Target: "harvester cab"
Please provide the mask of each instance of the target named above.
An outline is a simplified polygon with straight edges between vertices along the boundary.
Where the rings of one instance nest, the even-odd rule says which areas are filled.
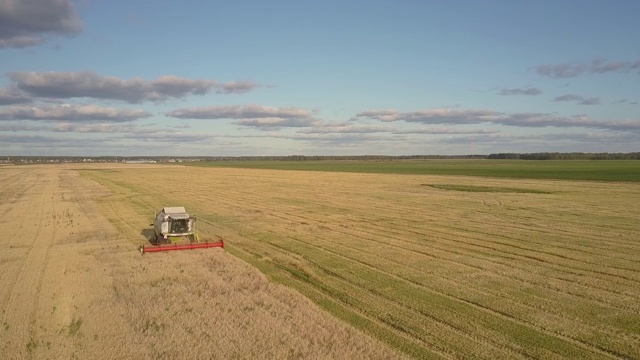
[[[149,225],[153,227],[154,235],[150,241],[154,246],[140,246],[140,252],[143,254],[147,252],[154,252],[176,250],[180,250],[215,247],[224,247],[223,239],[216,242],[211,242],[207,241],[201,242],[196,230],[196,217],[188,214],[184,207],[165,207],[156,214],[154,222]]]

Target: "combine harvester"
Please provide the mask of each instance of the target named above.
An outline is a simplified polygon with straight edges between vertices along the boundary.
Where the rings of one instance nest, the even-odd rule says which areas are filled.
[[[218,247],[224,247],[224,241],[221,239],[216,242],[205,241],[201,242],[196,231],[196,220],[195,216],[190,216],[186,211],[184,207],[165,207],[157,213],[153,224],[154,236],[150,241],[154,246],[147,246],[141,245],[139,249],[142,255],[148,252],[154,252],[195,249]]]

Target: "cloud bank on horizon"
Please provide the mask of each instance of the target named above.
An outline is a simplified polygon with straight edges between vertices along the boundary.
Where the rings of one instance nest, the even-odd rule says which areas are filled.
[[[504,152],[640,152],[640,26],[633,15],[640,12],[640,3],[625,0],[614,7],[602,0],[574,6],[569,2],[543,1],[532,3],[490,2],[372,2],[365,8],[355,2],[328,1],[317,4],[284,1],[225,4],[186,1],[158,6],[124,1],[102,2],[76,2],[69,0],[0,0],[0,48],[5,72],[0,79],[0,155],[170,155],[181,156],[306,155],[343,155],[484,154]]]

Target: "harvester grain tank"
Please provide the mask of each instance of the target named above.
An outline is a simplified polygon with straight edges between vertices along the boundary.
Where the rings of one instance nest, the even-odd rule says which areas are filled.
[[[149,226],[153,226],[154,235],[150,241],[154,246],[140,246],[140,253],[180,250],[194,249],[216,247],[224,247],[224,242],[222,239],[213,242],[208,240],[202,241],[196,231],[196,217],[188,214],[183,206],[178,207],[165,207],[156,214],[154,223]]]

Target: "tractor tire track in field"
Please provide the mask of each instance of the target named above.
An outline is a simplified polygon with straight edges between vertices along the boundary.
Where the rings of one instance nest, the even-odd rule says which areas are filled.
[[[403,251],[419,254],[427,258],[441,260],[447,258],[441,254],[438,256],[434,254],[435,247],[430,247],[428,251],[421,247],[417,248],[414,246],[401,246],[396,243],[403,243],[409,245],[419,245],[421,244],[399,238],[397,234],[393,237],[385,237],[394,240],[393,245],[388,241],[378,240],[373,236],[375,233],[364,230],[362,232],[372,236],[367,238],[350,232],[344,232],[345,237],[352,238],[358,238]],[[583,300],[601,300],[585,296],[580,292],[571,292],[549,287],[544,283],[536,283],[512,273],[508,273],[506,269],[519,266],[513,263],[507,265],[497,262],[491,263],[505,265],[505,271],[501,272],[484,267],[454,260],[447,260],[463,267],[467,267],[474,270],[491,271],[497,276],[503,277],[504,281],[512,280],[516,280],[528,285],[542,286],[551,291],[555,291],[562,294],[567,294]],[[341,245],[346,246],[348,251],[364,253],[370,256],[374,256],[383,261],[393,261],[393,257],[384,256],[351,246],[346,243]],[[640,311],[640,309],[619,306],[615,303],[608,301],[608,298],[604,298],[602,303],[621,310],[632,311]],[[458,252],[453,251],[449,248],[441,248],[441,252],[450,255],[468,255],[468,253]],[[628,297],[628,303],[637,306],[636,299]],[[626,296],[621,292],[617,292],[613,291],[612,293],[618,296]],[[398,267],[406,267],[405,263],[397,263]],[[419,269],[413,268],[409,268],[409,270],[417,271]],[[342,233],[338,229],[331,232]],[[317,240],[320,242],[321,238],[317,236]],[[370,228],[377,228],[372,224]],[[297,215],[290,214],[292,218]],[[521,305],[530,306],[526,304]],[[378,235],[382,230],[381,228]]]
[[[558,250],[584,252],[586,256],[600,255],[618,260],[628,254],[622,253],[617,253],[613,255],[602,254],[602,252],[591,252],[562,246],[563,242],[554,244],[551,250],[545,252],[544,247],[548,247],[549,243],[534,241],[529,233],[543,234],[555,239],[559,234],[550,234],[543,228],[527,229],[527,235],[519,235],[523,238],[516,237],[514,231],[522,228],[514,224],[509,227],[510,236],[495,232],[484,231],[472,221],[465,221],[469,227],[465,228],[449,226],[435,222],[431,219],[427,219],[429,225],[428,229],[416,226],[408,222],[401,228],[404,230],[413,229],[416,235],[421,235],[427,239],[437,233],[441,235],[440,239],[444,240],[452,235],[456,235],[461,238],[470,240],[466,245],[482,246],[477,244],[495,244],[496,248],[486,245],[490,250],[497,252],[503,252],[510,255],[519,255],[537,261],[556,263],[545,258],[524,254],[520,254],[505,250],[502,248],[510,248],[518,251],[546,255],[551,259],[557,258],[561,261],[571,260],[579,264],[594,265],[600,264],[591,262],[557,252]],[[406,212],[387,208],[385,211],[379,210],[380,214],[384,212],[387,218],[401,219]],[[606,241],[587,231],[582,237],[600,243]],[[632,268],[621,267],[613,265],[612,268],[635,273],[639,273]],[[631,265],[637,266],[640,261],[630,259]],[[604,273],[613,276],[620,276],[616,274]],[[376,227],[376,222],[371,222],[372,226]],[[468,230],[473,225],[473,232]],[[377,211],[374,209],[366,209],[370,211]],[[610,247],[601,249],[610,250]],[[522,246],[525,244],[534,246]],[[473,233],[473,237],[468,236]]]
[[[427,312],[421,311],[405,303],[397,301],[375,290],[364,286],[359,282],[351,278],[348,270],[337,271],[310,261],[314,268],[328,276],[327,280],[333,278],[331,282],[313,279],[317,286],[328,296],[336,297],[340,303],[373,322],[386,324],[402,332],[413,340],[421,342],[425,346],[433,347],[444,354],[466,357],[472,355],[471,348],[483,348],[485,352],[495,358],[500,357],[522,355],[513,349],[495,343],[490,337],[470,332],[457,324]],[[369,269],[376,269],[356,257],[344,256],[342,252],[329,250],[288,236],[288,239],[296,241],[313,248],[317,251],[343,258],[354,265],[362,265]],[[411,316],[419,316],[422,320],[420,324],[402,324],[387,318],[392,315],[387,311],[391,306]],[[435,342],[429,342],[425,339],[432,333],[436,333],[450,340],[449,344],[439,344]],[[288,247],[279,246],[273,243],[266,243],[276,249],[275,253],[286,251]],[[466,339],[465,346],[460,347],[459,337]],[[374,300],[366,301],[363,299],[373,296]],[[382,272],[382,274],[393,277],[390,273]],[[491,348],[487,350],[487,343],[492,344]],[[363,312],[362,309],[371,308],[373,303],[373,308]],[[295,253],[304,257],[304,253]],[[282,268],[287,269],[286,263]]]
[[[506,312],[497,309],[483,304],[481,302],[469,300],[465,297],[459,295],[455,295],[449,291],[445,291],[446,288],[454,288],[455,282],[451,280],[441,279],[450,286],[438,289],[431,284],[415,280],[389,272],[383,272],[381,273],[393,278],[400,279],[420,288],[446,297],[454,301],[458,301],[465,304],[470,305],[482,311],[486,311],[492,314],[500,316],[510,321],[523,325],[552,336],[562,335],[561,333],[540,327],[529,321],[523,321]],[[590,344],[565,334],[563,338],[586,349],[597,351],[604,355],[610,355],[621,356],[603,348],[593,347]],[[369,262],[362,261],[360,257],[347,257],[351,263],[358,263],[372,270],[381,272]],[[393,263],[393,267],[400,268],[404,267],[404,263],[389,258],[377,257],[377,264],[383,264],[387,262]],[[526,308],[520,313],[526,315],[528,311],[533,310],[530,306],[502,297],[501,299],[506,302],[510,302],[515,306],[523,306]],[[480,294],[486,297],[496,295],[482,291],[478,289],[468,288],[466,292]],[[350,280],[343,276],[339,276],[353,286],[363,287],[354,280]],[[346,247],[346,252],[359,253],[353,248]],[[335,256],[341,256],[342,252],[330,252]],[[554,314],[546,314],[547,318],[552,317],[548,320],[553,320]],[[387,300],[392,301],[394,300],[380,293],[381,296],[387,297]],[[460,329],[460,327],[450,324],[453,327]],[[378,293],[374,288],[373,292]],[[491,339],[484,340],[491,342]],[[338,276],[335,272],[333,276]],[[427,316],[423,312],[422,315]]]
[[[457,255],[464,254],[471,257],[473,253],[487,255],[483,258],[477,258],[495,264],[499,264],[511,267],[519,267],[523,259],[533,260],[537,262],[544,262],[547,260],[529,257],[525,255],[520,258],[516,254],[496,248],[492,246],[482,245],[485,241],[485,238],[466,237],[463,235],[458,234],[455,241],[450,239],[451,233],[436,229],[432,227],[426,230],[422,228],[417,228],[409,224],[403,226],[401,231],[397,231],[378,225],[380,222],[366,222],[367,226],[359,226],[360,229],[351,231],[347,225],[340,225],[344,230],[337,230],[333,229],[332,232],[343,232],[346,238],[351,238],[355,237],[373,241],[382,233],[391,234],[384,237],[387,239],[392,239],[398,242],[421,246],[423,250],[426,243],[429,247],[429,250],[437,249],[446,252],[451,252]],[[601,272],[595,271],[595,273],[617,277],[633,281],[633,279],[627,276],[620,276],[606,272]],[[408,232],[415,236],[419,236],[423,239],[419,241],[405,240]],[[614,288],[598,288],[618,294],[622,294],[620,287]],[[363,232],[372,236],[368,238],[362,237],[353,231]],[[497,262],[493,259],[500,257],[509,261],[509,263]],[[407,250],[425,253],[423,251],[402,247]],[[573,275],[577,274],[582,275],[582,273],[574,271],[567,272]],[[307,221],[311,220],[299,215],[292,214],[290,215],[300,217]],[[562,266],[558,266],[559,271],[566,271]],[[380,241],[379,243],[388,245],[388,241]],[[638,273],[638,272],[628,268],[623,269]],[[548,264],[556,265],[555,261]],[[575,279],[565,281],[575,282]],[[583,269],[574,267],[574,269],[581,270]],[[325,221],[320,223],[328,225]],[[441,243],[447,246],[440,246]],[[462,242],[460,239],[466,239]],[[609,279],[606,283],[610,283]]]
[[[90,310],[93,305],[110,298],[102,267],[98,269],[92,257],[100,247],[101,234],[113,231],[100,225],[104,224],[91,207],[92,186],[80,181],[77,173],[60,166],[22,166],[3,170],[20,175],[11,177],[13,182],[5,184],[12,189],[28,188],[29,191],[17,191],[4,218],[9,224],[9,251],[0,253],[0,269],[5,273],[14,275],[9,286],[0,288],[1,310],[0,351],[6,359],[39,358],[93,358],[102,353],[98,336],[104,336],[107,341],[117,339],[118,345],[125,346],[129,343],[118,334],[126,329],[112,316],[119,308],[98,307]],[[111,327],[117,323],[115,334],[105,330]],[[85,336],[93,341],[81,343]]]
[[[423,235],[424,231],[413,230],[409,231],[410,227],[406,225],[404,233],[390,231],[372,223],[368,228],[377,230],[375,233],[367,230],[361,231],[370,235],[386,233],[385,238],[394,240],[394,244],[381,240],[376,240],[371,237],[367,238],[353,233],[345,232],[348,236],[363,239],[436,259],[445,259],[458,265],[486,271],[491,271],[497,275],[508,278],[514,278],[526,284],[545,287],[550,290],[555,290],[547,286],[547,282],[532,282],[531,279],[523,278],[513,273],[513,269],[527,271],[526,263],[524,263],[510,253],[499,255],[500,252],[491,247],[481,246],[475,246],[473,241],[468,242],[452,241],[446,238],[446,233],[441,232],[440,236],[430,234],[428,251],[424,247],[424,242],[407,240],[403,236],[408,232],[417,235]],[[640,303],[635,302],[637,297],[633,297],[626,293],[624,288],[600,287],[592,281],[588,283],[572,278],[568,278],[555,275],[548,275],[546,281],[549,277],[561,281],[567,285],[577,284],[583,286],[585,291],[592,288],[626,298],[625,302],[635,307],[618,305],[610,301],[610,297],[602,299],[607,305],[617,307],[623,310],[629,310],[640,311]],[[494,269],[447,258],[456,257],[479,260],[490,264]],[[582,292],[572,293],[567,290],[569,294],[591,300],[597,299],[586,295]],[[578,272],[568,272],[561,267],[557,270],[572,275],[584,276]],[[502,272],[496,271],[495,264],[504,267]],[[406,244],[404,246],[396,245],[396,243]],[[440,256],[435,256],[434,253],[440,253]],[[467,243],[468,247],[460,246]],[[498,260],[503,258],[505,261]]]
[[[19,214],[6,215],[14,225],[17,221],[19,226],[11,228],[11,238],[10,243],[15,244],[19,247],[26,247],[27,251],[12,283],[6,290],[2,307],[6,326],[12,330],[9,336],[5,337],[4,352],[8,354],[7,347],[14,347],[20,350],[19,355],[26,356],[35,335],[36,313],[41,293],[43,275],[49,263],[49,252],[55,232],[55,227],[51,227],[51,232],[47,233],[43,222],[48,221],[46,209],[51,209],[55,196],[55,178],[38,176],[34,181],[34,185],[29,187],[29,191],[24,191],[19,195],[27,197],[26,207],[11,207]],[[34,175],[28,173],[23,175],[27,178]],[[29,339],[27,343],[23,343],[25,339]]]

